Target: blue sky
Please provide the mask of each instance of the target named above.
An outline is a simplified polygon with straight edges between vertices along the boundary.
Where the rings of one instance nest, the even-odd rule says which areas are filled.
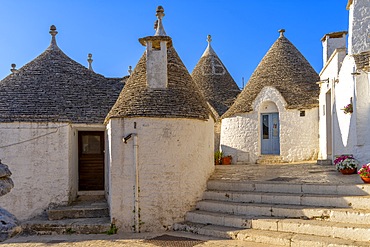
[[[65,0],[61,1],[51,0],[16,0],[10,1],[0,0],[0,80],[10,73],[10,64],[15,63],[19,68],[32,60],[44,51],[50,43],[49,27],[53,24],[58,28],[57,42],[60,48],[70,57],[87,67],[87,54],[92,52],[94,71],[108,77],[121,77],[126,75],[129,64],[134,67],[145,50],[138,42],[138,38],[155,34],[153,28],[156,6],[163,5],[166,15],[163,21],[167,35],[172,37],[174,46],[187,68],[191,73],[207,45],[206,36],[211,33],[213,39],[212,46],[236,82],[241,86],[243,77],[247,81],[266,52],[279,36],[278,29],[286,29],[285,35],[301,52],[318,73],[322,67],[322,47],[320,39],[327,33],[337,31],[348,30],[348,12],[345,8],[348,0],[265,0],[261,1],[243,0],[188,0],[184,1],[174,0],[120,0]]]

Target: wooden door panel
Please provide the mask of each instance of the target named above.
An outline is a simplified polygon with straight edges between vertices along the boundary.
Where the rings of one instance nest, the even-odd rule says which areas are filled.
[[[104,131],[95,131],[93,132],[83,131],[79,133],[79,191],[94,190],[104,190]]]

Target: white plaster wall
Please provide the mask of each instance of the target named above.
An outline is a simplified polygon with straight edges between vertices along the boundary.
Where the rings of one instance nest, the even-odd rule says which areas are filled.
[[[0,197],[0,205],[15,215],[18,219],[23,220],[38,215],[49,206],[53,204],[64,204],[68,202],[69,198],[70,185],[69,176],[69,144],[71,128],[69,124],[63,123],[0,123],[0,157],[3,163],[7,164],[13,174],[12,177],[15,185],[13,190],[7,195]]]
[[[349,54],[357,54],[370,49],[370,0],[354,0],[350,8],[349,21],[349,37],[348,41],[349,49]]]
[[[320,83],[319,110],[319,151],[318,159],[333,159],[327,155],[327,131],[326,114],[332,114],[333,110],[327,112],[326,107],[326,95],[330,90],[331,96],[332,105],[334,105],[334,85],[337,85],[336,80],[339,80],[339,72],[342,66],[343,61],[346,55],[346,49],[336,49],[334,53],[333,53],[328,61],[325,65],[320,74],[321,80],[324,80]],[[332,106],[329,107],[332,109]]]
[[[344,60],[341,68],[339,74],[339,82],[334,84],[335,90],[334,94],[333,115],[333,155],[350,154],[354,154],[354,148],[356,144],[356,126],[355,122],[356,117],[356,113],[350,114],[344,114],[343,108],[350,103],[351,96],[355,107],[355,78],[352,74],[355,70],[355,64],[354,60],[352,56],[347,56]]]
[[[327,36],[324,42],[322,42],[323,48],[323,64],[325,65],[337,48],[346,48],[346,35],[342,35],[344,36],[340,38],[329,38],[331,37]]]
[[[221,133],[221,148],[225,155],[232,155],[233,159],[233,163],[256,163],[256,161],[261,154],[260,139],[260,115],[261,111],[266,112],[262,107],[268,102],[274,102],[279,112],[280,126],[280,155],[284,161],[289,162],[308,160],[312,160],[317,158],[318,148],[318,108],[310,109],[305,109],[305,117],[300,117],[300,111],[296,110],[286,110],[285,107],[287,103],[278,91],[272,87],[264,87],[256,98],[253,104],[254,111],[249,113],[239,114],[222,120]]]
[[[184,220],[185,213],[195,207],[196,201],[200,200],[205,189],[207,180],[214,169],[213,153],[214,149],[214,122],[211,118],[207,121],[188,119],[151,118],[128,118],[124,119],[111,119],[107,124],[108,141],[111,149],[110,158],[110,189],[109,200],[111,212],[111,216],[122,231],[134,231],[134,189],[135,181],[133,151],[133,142],[132,138],[125,145],[121,139],[131,133],[136,133],[138,141],[139,179],[139,195],[141,231],[159,231],[169,229],[173,223]]]
[[[318,128],[319,123],[318,116],[318,107],[310,109],[302,109],[306,112],[304,117],[300,117],[300,110],[288,110],[284,111],[279,114],[280,118],[280,144],[281,150],[280,154],[283,158],[283,160],[289,162],[293,162],[311,160],[316,160],[318,156],[319,144]]]
[[[361,164],[369,163],[370,161],[370,107],[370,75],[362,71],[361,70],[361,74],[356,76],[355,83],[355,105],[354,116],[356,120],[356,144],[354,152],[355,157],[359,160]]]
[[[160,50],[153,49],[151,41],[148,41],[147,44],[146,56],[147,62],[146,60],[147,74],[147,83],[149,88],[158,89],[162,89],[167,88],[168,81],[167,74],[167,48],[166,46],[167,42],[163,41],[160,42]]]

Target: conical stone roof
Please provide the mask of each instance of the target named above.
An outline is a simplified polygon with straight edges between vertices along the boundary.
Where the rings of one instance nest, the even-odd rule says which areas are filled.
[[[161,42],[166,42],[167,56],[167,83],[165,87],[161,88],[148,87],[147,74],[147,50],[143,55],[139,61],[118,98],[116,102],[107,116],[106,121],[112,118],[137,117],[177,118],[189,118],[207,120],[212,113],[198,87],[194,82],[186,68],[172,45],[172,40],[165,32],[162,23],[162,19],[164,15],[163,9],[160,5],[157,9],[156,35],[139,39],[139,42],[144,45],[149,45],[159,49]]]
[[[196,82],[208,103],[212,106],[219,116],[225,113],[234,102],[237,96],[240,92],[239,88],[216,53],[211,46],[211,38],[209,34],[208,39],[208,45],[205,51],[195,67],[191,75],[195,83]]]
[[[56,45],[54,33],[51,44],[45,51],[32,61],[0,81],[0,122],[11,122],[15,121],[34,122],[61,122],[84,123],[103,123],[106,115],[116,100],[123,86],[122,78],[106,78],[86,68],[73,60],[63,53],[61,49]]]
[[[205,120],[209,118],[210,111],[204,98],[185,67],[174,48],[170,47],[167,51],[168,88],[164,89],[150,89],[147,87],[146,74],[146,54],[144,53],[135,68],[119,96],[117,101],[112,108],[107,117],[107,121],[110,118],[135,117],[183,118],[193,118]]]
[[[293,44],[283,35],[284,30],[280,30],[280,36],[265,55],[253,73],[249,81],[234,103],[230,108],[222,117],[224,118],[229,117],[238,113],[243,113],[252,111],[252,103],[260,92],[265,86],[275,87],[279,91],[286,101],[288,109],[309,109],[318,106],[319,90],[319,86],[315,83],[320,80],[319,76],[309,63]]]

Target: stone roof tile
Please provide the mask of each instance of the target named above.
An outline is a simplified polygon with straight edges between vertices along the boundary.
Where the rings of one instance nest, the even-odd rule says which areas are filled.
[[[150,89],[147,87],[146,70],[146,53],[143,54],[119,96],[117,101],[107,116],[106,120],[111,118],[134,117],[185,118],[193,118],[205,120],[208,119],[211,113],[204,98],[196,85],[173,47],[167,48],[167,55],[168,63],[167,67],[168,77],[168,87],[165,89]]]
[[[225,113],[235,100],[237,96],[240,92],[239,88],[231,76],[228,71],[211,46],[211,38],[212,37],[208,36],[208,45],[205,51],[195,67],[191,75],[193,79],[198,85],[205,98],[211,106],[217,113],[220,116]]]
[[[265,86],[271,86],[276,88],[282,95],[286,101],[288,109],[300,109],[318,107],[319,87],[316,83],[320,80],[319,76],[309,63],[293,44],[282,34],[282,29],[281,35],[265,55],[253,73],[249,81],[234,103],[226,113],[222,117],[229,117],[238,113],[242,113],[252,111],[252,103],[260,92]]]
[[[31,122],[61,122],[84,123],[103,123],[105,117],[116,100],[124,84],[122,78],[106,78],[86,68],[73,60],[63,53],[56,45],[54,34],[51,45],[39,56],[21,68],[0,81],[0,122],[12,122],[16,121]]]

